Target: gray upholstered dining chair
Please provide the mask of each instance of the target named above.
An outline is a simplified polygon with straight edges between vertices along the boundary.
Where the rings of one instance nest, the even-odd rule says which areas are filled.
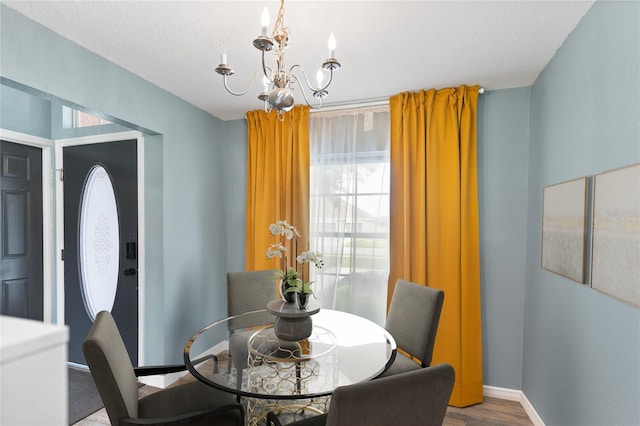
[[[257,271],[235,272],[227,273],[227,301],[228,315],[232,316],[266,308],[267,303],[278,297],[277,287],[273,270],[259,270]],[[248,367],[248,348],[247,343],[248,339],[253,332],[236,332],[234,328],[230,330],[229,345],[229,355],[237,374],[236,381],[241,386],[243,370]],[[300,354],[300,348],[297,342],[281,342],[284,356],[291,353]],[[266,311],[264,319],[265,324],[274,321],[274,317]],[[238,329],[243,327],[242,320],[229,322]],[[228,368],[230,373],[232,364],[228,363]]]
[[[260,309],[265,309],[268,302],[278,297],[276,283],[274,279],[274,270],[266,270],[239,272],[233,272],[227,273],[227,307],[229,316],[237,315],[242,313]]]
[[[244,408],[236,402],[234,396],[213,388],[195,380],[188,383],[167,388],[139,399],[137,376],[173,373],[187,370],[185,365],[133,367],[114,319],[108,311],[100,311],[83,344],[83,352],[112,425],[205,425],[240,426],[244,424]]]
[[[233,316],[252,311],[266,308],[267,303],[276,298],[277,293],[273,270],[257,270],[259,271],[231,272],[227,273],[227,300],[228,316]],[[237,371],[237,384],[241,383],[243,370],[247,368],[247,358],[248,354],[247,341],[249,336],[245,333],[236,333],[233,327],[230,331],[229,348],[229,355]],[[230,324],[238,329],[243,327],[242,322],[231,322]],[[269,315],[265,314],[265,322],[270,321]],[[231,363],[228,363],[228,371],[231,372]]]
[[[322,415],[308,418],[291,423],[287,426],[386,426],[391,425],[414,426],[440,426],[443,422],[453,387],[455,375],[453,367],[447,363],[433,366],[371,381],[336,388],[331,397],[328,413]],[[266,426],[282,426],[274,412],[268,412]]]
[[[396,284],[388,312],[386,321],[385,328],[394,338],[398,347],[420,361],[421,365],[398,351],[392,364],[380,377],[384,377],[429,366],[431,362],[440,317],[444,299],[444,291],[428,287],[404,280],[399,279]]]

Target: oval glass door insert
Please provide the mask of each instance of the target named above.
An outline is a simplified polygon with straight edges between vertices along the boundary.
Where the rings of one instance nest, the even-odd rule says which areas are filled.
[[[94,165],[88,173],[84,185],[80,204],[79,219],[79,253],[80,285],[86,310],[90,318],[94,321],[98,312],[104,310],[111,311],[115,300],[119,271],[119,224],[117,206],[113,184],[107,171],[102,165]]]

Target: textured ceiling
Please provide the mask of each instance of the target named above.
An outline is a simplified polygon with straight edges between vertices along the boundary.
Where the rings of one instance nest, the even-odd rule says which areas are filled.
[[[305,67],[312,82],[322,61],[328,57],[327,41],[330,30],[337,39],[336,57],[343,65],[336,73],[325,102],[330,105],[354,103],[383,99],[404,91],[477,84],[489,90],[531,85],[573,29],[592,5],[593,1],[325,1],[288,0],[286,4],[285,24],[290,28],[290,46],[286,56],[287,67],[297,63]],[[221,77],[213,71],[220,61],[221,45],[227,50],[228,63],[237,71],[228,82],[235,91],[244,91],[260,61],[260,52],[252,46],[253,39],[259,34],[262,9],[267,5],[271,18],[270,31],[279,7],[278,0],[260,1],[2,1],[8,6],[73,41],[223,120],[243,118],[247,110],[261,109],[262,103],[256,98],[261,89],[259,80],[246,96],[235,97],[225,92]],[[294,93],[299,104],[303,99],[297,89]]]

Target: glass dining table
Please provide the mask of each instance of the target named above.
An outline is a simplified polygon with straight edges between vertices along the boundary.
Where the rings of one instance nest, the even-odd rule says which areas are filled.
[[[311,316],[312,321],[311,334],[305,339],[292,341],[279,338],[273,325],[278,320],[271,310],[263,309],[225,318],[208,325],[198,331],[187,341],[184,351],[184,361],[190,372],[199,380],[211,386],[236,395],[245,405],[248,425],[256,425],[263,420],[268,411],[282,413],[292,420],[318,413],[326,412],[330,396],[336,387],[368,381],[382,374],[394,360],[396,353],[396,343],[392,336],[381,326],[367,319],[348,313],[323,308]]]

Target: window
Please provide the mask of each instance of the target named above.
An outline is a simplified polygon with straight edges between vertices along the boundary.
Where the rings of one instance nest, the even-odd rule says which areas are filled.
[[[69,107],[63,106],[63,128],[77,128],[109,124],[113,123],[103,118],[98,117],[82,111],[74,109]]]
[[[389,110],[386,106],[364,109],[312,114],[310,120],[311,175],[310,180],[310,209],[311,213],[310,234],[312,248],[323,256],[324,268],[314,271],[314,292],[324,306],[357,314],[383,325],[385,319],[389,258]]]

